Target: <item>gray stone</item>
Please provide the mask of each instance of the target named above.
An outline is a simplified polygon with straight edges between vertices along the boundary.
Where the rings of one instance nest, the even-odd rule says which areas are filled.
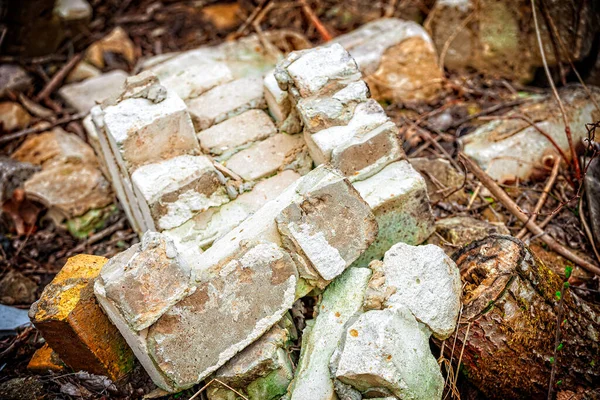
[[[21,162],[5,157],[0,157],[0,204],[12,197],[14,190],[20,188],[28,178],[40,169],[40,167],[29,163]]]
[[[130,176],[135,189],[146,202],[142,210],[150,214],[146,218],[154,222],[154,227],[159,230],[172,229],[186,222],[198,212],[205,211],[211,207],[217,207],[230,201],[222,181],[224,179],[206,156],[197,156],[183,155],[155,163],[143,165],[135,170]]]
[[[9,91],[23,91],[31,85],[32,79],[23,68],[15,64],[2,64],[0,67],[0,97],[4,97]]]
[[[54,14],[58,16],[62,20],[66,22],[84,21],[90,19],[92,15],[92,8],[89,3],[85,0],[57,0],[54,10]]]
[[[588,208],[588,214],[591,225],[592,231],[598,247],[600,247],[600,162],[598,157],[591,160],[586,174],[584,180],[586,196]]]
[[[273,122],[264,111],[253,109],[224,121],[198,133],[198,138],[202,148],[206,152],[218,155],[221,160],[228,158],[237,151],[248,147],[253,143],[267,138],[278,132]]]
[[[303,334],[300,359],[296,370],[295,377],[289,389],[291,400],[328,400],[335,398],[333,380],[329,372],[329,365],[330,359],[345,331],[344,327],[350,318],[360,312],[371,271],[366,268],[349,268],[328,287],[323,294],[322,300],[317,308],[318,312],[316,319],[308,321]]]
[[[526,180],[533,176],[547,173],[543,163],[544,157],[550,155],[558,156],[553,144],[527,122],[517,118],[496,120],[483,125],[473,132],[460,139],[465,153],[474,160],[494,179],[501,182],[510,182],[517,179]],[[563,120],[558,106],[552,95],[547,95],[510,111],[506,116],[525,115],[536,121],[537,127],[546,132],[569,158],[570,152]],[[587,135],[586,124],[596,121],[600,114],[584,89],[579,84],[560,89],[559,94],[565,106],[574,145],[578,145]],[[597,102],[600,102],[600,89],[593,87],[589,88]]]
[[[168,237],[156,232],[148,232],[142,237],[142,241],[110,259],[102,269],[98,279],[95,284],[95,291],[97,295],[112,303],[120,312],[131,328],[136,331],[142,330],[153,324],[172,306],[189,294],[190,290],[190,268],[188,264],[178,253],[173,243]]]
[[[363,392],[376,390],[380,393],[391,392],[394,396],[404,399],[441,399],[444,385],[444,381],[438,365],[429,348],[429,331],[421,326],[408,311],[400,307],[396,309],[372,310],[360,315],[354,322],[347,324],[340,347],[332,357],[331,368],[335,378]]]
[[[300,135],[276,134],[263,141],[256,143],[250,147],[237,153],[230,158],[225,164],[231,170],[242,177],[246,181],[254,181],[274,174],[293,162],[302,152],[305,147],[304,138]]]
[[[120,91],[128,75],[124,71],[116,70],[81,82],[68,84],[61,87],[59,94],[68,104],[79,112],[86,113],[94,106],[102,102]]]
[[[438,338],[442,340],[450,336],[455,330],[460,307],[461,287],[460,275],[455,263],[444,253],[442,249],[434,245],[413,246],[402,243],[398,243],[386,252],[383,262],[374,261],[369,265],[374,271],[365,302],[365,309],[380,309],[386,307],[390,309],[405,308],[411,312],[418,321],[422,323]]]
[[[373,260],[380,260],[393,245],[399,242],[415,245],[420,244],[434,232],[434,219],[429,202],[424,180],[411,166],[407,161],[402,160],[391,164],[378,173],[364,180],[352,183],[355,188],[364,200],[368,203],[376,218],[378,226],[378,232],[376,240],[359,258],[353,265],[365,267]]]
[[[200,131],[208,128],[215,124],[237,115],[250,109],[265,109],[266,105],[264,97],[262,79],[259,77],[248,77],[239,79],[217,86],[198,97],[187,101],[188,108],[196,129]]]

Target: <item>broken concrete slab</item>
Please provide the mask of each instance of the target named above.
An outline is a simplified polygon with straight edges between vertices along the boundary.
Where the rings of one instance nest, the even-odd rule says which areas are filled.
[[[247,77],[238,79],[215,87],[200,96],[187,101],[187,105],[195,127],[199,131],[209,128],[213,125],[251,109],[262,109],[266,108],[263,90],[262,78],[258,77]]]
[[[397,243],[386,252],[383,262],[374,260],[369,267],[375,271],[370,281],[365,301],[365,309],[387,309],[405,308],[411,312],[418,321],[422,323],[432,332],[434,336],[442,340],[450,336],[455,330],[460,307],[460,300],[462,289],[459,271],[454,262],[444,253],[442,249],[434,245],[413,246],[402,243]]]
[[[369,248],[355,261],[354,266],[366,267],[373,260],[379,260],[394,244],[401,242],[413,245],[419,244],[426,240],[434,231],[434,220],[423,178],[415,171],[407,161],[401,160],[389,165],[373,176],[362,181],[354,182],[354,186],[361,196],[370,206],[376,218],[378,226],[377,238]]]
[[[298,134],[292,135],[281,133],[272,136],[262,141],[256,143],[248,148],[237,153],[227,160],[225,166],[240,176],[246,181],[253,181],[270,176],[283,169],[296,160],[300,160],[299,170],[309,170],[312,165],[311,159],[307,159],[302,160],[302,153],[305,148],[303,136]]]
[[[62,86],[58,92],[68,105],[74,108],[79,112],[86,113],[94,106],[102,102],[114,94],[119,92],[124,84],[128,74],[120,70],[115,70],[96,77],[87,79],[81,82],[73,83]]]
[[[171,229],[181,225],[193,217],[195,213],[205,211],[211,207],[217,207],[230,201],[223,183],[224,179],[207,156],[197,156],[183,155],[155,163],[144,165],[138,168],[130,175],[134,188],[145,201],[141,211],[151,214],[145,218],[153,223],[150,230],[160,230]]]
[[[468,244],[486,237],[493,234],[506,235],[510,235],[510,232],[503,223],[494,223],[467,216],[458,216],[438,220],[435,224],[435,228],[437,235],[432,235],[427,241],[428,244],[433,244],[442,248],[449,257],[458,250]]]
[[[205,46],[192,50],[180,53],[156,56],[144,62],[140,69],[151,71],[156,74],[164,85],[171,90],[175,91],[182,99],[187,100],[200,96],[208,90],[236,79],[253,76],[260,76],[273,67],[282,54],[276,47],[263,40],[257,35],[250,35],[234,41],[229,41],[216,46]],[[265,32],[263,37],[268,37],[277,33],[275,32]]]
[[[31,120],[31,116],[19,103],[8,101],[4,102],[0,102],[0,126],[2,130],[7,132],[24,129],[28,126]]]
[[[340,276],[324,291],[322,300],[318,306],[318,313],[316,319],[308,321],[303,334],[300,358],[294,378],[288,390],[290,400],[302,400],[306,399],[321,400],[328,400],[334,398],[334,384],[329,371],[330,359],[345,332],[344,325],[361,310],[368,281],[371,276],[371,270],[364,268],[349,268]]]
[[[93,292],[93,282],[107,259],[97,256],[79,255],[69,259],[65,265],[43,292],[39,300],[33,304],[29,312],[31,320],[49,345],[56,350],[62,360],[74,370],[84,370],[116,380],[127,374],[133,367],[133,354],[119,333],[99,307]]]
[[[213,242],[230,231],[268,202],[275,198],[301,176],[292,170],[284,170],[276,175],[259,182],[248,192],[243,193],[234,200],[217,208],[212,208],[196,215],[178,228],[167,230],[163,232],[174,240],[178,248],[182,249],[188,247],[204,250],[211,246]]]
[[[198,133],[198,138],[204,152],[213,154],[218,156],[219,160],[226,160],[237,151],[242,150],[254,143],[265,139],[277,133],[277,129],[269,116],[262,110],[253,109],[224,121]]]
[[[150,354],[163,373],[178,388],[190,387],[213,372],[259,337],[282,317],[293,304],[297,277],[296,269],[291,257],[274,243],[262,242],[241,250],[233,260],[222,265],[213,279],[199,283],[194,293],[172,307],[148,330],[147,341]],[[223,340],[209,332],[228,331],[227,340]],[[185,327],[194,327],[191,331]]]
[[[295,202],[284,208],[276,217],[277,227],[282,236],[284,246],[293,256],[299,266],[301,276],[313,284],[322,288],[330,281],[339,275],[361,255],[375,239],[377,232],[377,224],[372,212],[353,187],[345,180],[339,180],[320,189],[311,190],[300,202]]]
[[[190,267],[185,259],[179,255],[172,241],[164,235],[154,232],[146,232],[142,238],[141,243],[136,244],[111,259],[101,271],[96,286],[96,292],[106,300],[112,302],[132,329],[139,331],[144,329],[151,325],[172,306],[189,294],[190,272]]]
[[[272,400],[280,398],[286,391],[289,384],[293,377],[293,369],[291,360],[288,354],[289,348],[296,336],[295,327],[290,316],[286,314],[282,320],[256,341],[230,360],[212,376],[220,382],[247,396],[249,400]],[[226,400],[236,393],[221,384],[215,384],[207,392],[208,400]]]
[[[517,179],[526,180],[541,174],[547,174],[542,162],[544,157],[550,155],[558,156],[557,151],[551,142],[525,120],[520,119],[518,115],[523,115],[536,122],[536,126],[548,134],[556,143],[567,157],[570,158],[570,151],[561,112],[554,98],[550,94],[540,98],[535,98],[533,102],[521,105],[506,114],[507,119],[501,119],[487,123],[461,139],[465,154],[474,160],[494,179],[501,182],[510,182]],[[594,122],[600,118],[600,112],[589,98],[585,90],[579,84],[562,88],[559,93],[566,110],[574,146],[579,146],[582,140],[587,138],[586,124]],[[600,88],[589,87],[596,101],[600,103]]]
[[[406,21],[395,18],[383,18],[368,23],[349,33],[337,37],[332,41],[342,45],[355,60],[371,90],[371,94],[375,99],[397,102],[429,101],[435,99],[440,94],[444,77],[442,69],[438,65],[437,54],[433,42],[424,28],[413,21]]]
[[[31,163],[21,162],[5,157],[0,157],[0,204],[12,197],[14,191],[22,186],[24,182],[36,172],[40,170],[40,167],[32,164]]]
[[[401,307],[396,309],[372,310],[361,315],[354,321],[347,325],[339,348],[332,357],[331,370],[335,378],[361,392],[376,393],[380,396],[395,396],[399,398],[424,399],[441,399],[444,385],[444,380],[436,360],[431,353],[429,345],[429,331],[417,322],[409,311]]]

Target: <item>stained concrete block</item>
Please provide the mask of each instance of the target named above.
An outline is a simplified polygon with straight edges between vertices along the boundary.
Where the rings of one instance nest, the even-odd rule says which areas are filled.
[[[183,155],[155,163],[143,165],[134,171],[130,176],[135,189],[140,193],[150,214],[147,218],[152,220],[157,230],[171,229],[181,225],[193,217],[195,213],[204,211],[212,207],[217,207],[229,201],[223,182],[225,180],[206,156],[197,156]]]
[[[317,308],[318,312],[316,319],[309,320],[303,334],[301,352],[294,379],[289,388],[290,400],[302,400],[306,399],[321,400],[329,400],[335,397],[333,380],[329,371],[330,359],[345,332],[344,325],[353,317],[360,312],[368,282],[371,275],[371,270],[364,268],[349,268],[328,286],[324,293],[321,301]]]
[[[212,279],[199,282],[194,293],[172,307],[148,330],[147,343],[150,355],[163,374],[178,388],[190,387],[216,370],[232,357],[257,339],[283,316],[293,303],[297,277],[295,265],[288,254],[273,243],[262,242],[241,250],[231,261],[223,263]],[[214,332],[227,332],[227,336],[214,335]]]
[[[137,97],[141,93],[134,88],[135,81],[127,85],[123,95],[127,95],[128,89],[134,97],[127,97],[113,105],[108,103],[102,106],[102,116],[100,121],[98,116],[94,119],[98,127],[104,130],[118,162],[123,164],[127,172],[131,173],[139,166],[186,154],[196,154],[201,151],[185,104],[173,91],[166,91],[166,97],[161,101],[155,102],[156,98],[146,95],[151,98]],[[160,90],[160,85],[157,84],[155,92]]]
[[[302,156],[302,152],[305,146],[303,136],[298,134],[294,135],[280,134],[276,134],[263,141],[256,143],[250,147],[237,153],[230,158],[225,164],[231,170],[242,177],[246,181],[252,181],[267,177],[282,169],[288,165],[293,163],[297,158]],[[305,165],[300,165],[300,169],[305,169],[310,168],[310,161],[300,160]]]
[[[462,286],[458,269],[455,263],[444,253],[442,249],[434,245],[414,246],[402,243],[398,243],[386,252],[383,262],[373,261],[370,266],[374,270],[365,301],[366,308],[370,309],[379,308],[386,308],[390,309],[405,308],[420,322],[426,326],[435,336],[441,340],[448,338],[455,330],[461,303]]]
[[[100,375],[105,375],[114,380],[121,378],[132,369],[134,360],[133,355],[117,329],[111,323],[98,304],[93,292],[93,284],[102,267],[108,261],[103,257],[84,255],[79,255],[69,259],[65,265],[43,292],[39,300],[33,304],[29,312],[29,316],[48,344],[57,351],[61,360],[74,370],[83,370]]]
[[[253,109],[224,121],[198,133],[198,138],[204,152],[220,156],[219,159],[223,160],[228,158],[237,151],[246,148],[254,143],[265,139],[277,133],[277,129],[271,119],[264,111]]]
[[[42,347],[35,351],[27,366],[28,370],[38,374],[55,373],[64,373],[66,366],[62,361],[56,352],[54,352],[46,342]]]
[[[140,331],[148,327],[158,320],[168,309],[189,294],[190,288],[190,267],[185,259],[179,255],[172,241],[162,234],[154,232],[146,232],[142,238],[141,243],[136,244],[111,259],[102,270],[95,288],[97,293],[116,307],[133,330]]]
[[[275,198],[301,176],[292,170],[285,170],[272,177],[258,182],[250,192],[246,192],[240,195],[234,200],[217,208],[212,208],[204,212],[196,214],[193,218],[179,227],[163,232],[174,240],[178,248],[182,249],[188,247],[199,249],[205,249],[211,246],[214,241],[223,236],[241,223],[265,204]]]
[[[283,209],[276,219],[278,228],[282,236],[284,245],[289,252],[293,254],[301,270],[301,276],[322,288],[330,281],[340,274],[362,254],[375,239],[377,232],[377,225],[372,211],[347,180],[341,179],[324,187],[309,191],[299,202],[295,202]]]
[[[249,400],[271,400],[280,398],[287,390],[289,384],[293,377],[293,369],[291,359],[288,352],[296,333],[291,317],[287,313],[284,318],[256,341],[230,360],[212,376],[238,392],[244,393]],[[225,400],[236,395],[233,391],[218,383],[212,386],[207,392],[208,400]]]
[[[440,95],[444,78],[443,71],[439,66],[436,49],[426,30],[420,25],[412,21],[407,21],[395,18],[383,18],[368,23],[349,33],[336,37],[333,41],[342,45],[355,60],[371,90],[372,96],[378,100],[384,100],[398,102],[431,101]]]
[[[88,112],[93,106],[102,102],[111,96],[119,92],[122,88],[128,76],[128,74],[120,70],[116,70],[81,82],[68,84],[61,87],[58,92],[59,94],[68,104],[79,112],[84,113]]]
[[[376,218],[378,226],[378,234],[376,240],[359,258],[353,265],[365,267],[373,260],[379,260],[390,247],[399,242],[415,245],[419,244],[426,240],[434,231],[434,219],[430,205],[425,182],[421,175],[413,169],[407,161],[402,160],[390,164],[378,173],[364,180],[352,184],[371,208]]]
[[[352,140],[353,137],[358,137],[362,136],[381,125],[389,121],[389,119],[382,108],[376,101],[372,99],[368,101],[360,104],[355,108],[354,113],[347,125],[339,126],[335,126],[313,133],[305,132],[304,136],[311,156],[317,165],[330,162],[333,150]]]
[[[444,385],[444,380],[436,360],[431,353],[429,345],[429,331],[423,328],[407,310],[401,308],[394,310],[371,310],[361,315],[354,321],[347,325],[339,348],[331,358],[331,370],[335,378],[361,392],[377,392],[384,396],[388,394],[399,398],[422,399],[441,399]]]
[[[187,101],[188,109],[197,130],[200,131],[208,128],[215,124],[240,114],[251,109],[265,109],[266,105],[264,97],[262,79],[259,77],[248,77],[238,79],[215,87],[196,98]]]

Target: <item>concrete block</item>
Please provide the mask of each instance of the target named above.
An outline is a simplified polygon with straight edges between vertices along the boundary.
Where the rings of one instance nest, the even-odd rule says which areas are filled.
[[[270,137],[263,141],[256,143],[250,147],[235,154],[227,161],[225,165],[234,172],[239,175],[246,181],[252,181],[267,177],[274,174],[288,165],[292,163],[303,150],[305,146],[302,135],[296,135],[278,134]]]
[[[271,118],[264,111],[253,109],[224,121],[198,133],[198,138],[204,152],[220,156],[219,159],[225,160],[237,151],[246,148],[255,142],[263,140],[278,132]]]
[[[117,330],[102,311],[93,294],[93,282],[108,259],[99,256],[79,255],[69,259],[65,265],[43,292],[39,300],[32,305],[29,314],[32,321],[49,345],[56,350],[61,359],[71,368],[77,371],[83,370],[100,375],[105,375],[114,380],[120,379],[132,369],[134,360],[131,351]]]
[[[419,244],[426,240],[434,231],[434,219],[431,209],[424,179],[411,166],[407,161],[402,160],[390,164],[378,173],[367,179],[352,183],[355,188],[369,205],[375,216],[378,226],[378,234],[376,239],[373,243],[359,258],[354,265],[365,267],[373,260],[380,260],[386,251],[396,243],[401,242],[413,245]]]
[[[224,178],[215,168],[211,161],[205,156],[182,155],[158,162],[141,166],[131,174],[131,180],[135,189],[145,201],[143,212],[146,207],[150,215],[146,219],[151,219],[155,228],[160,231],[174,228],[184,223],[193,217],[195,213],[204,211],[211,207],[217,207],[229,201],[223,182]]]
[[[243,112],[252,109],[265,109],[266,105],[264,97],[262,79],[259,77],[249,77],[235,80],[216,87],[206,92],[198,97],[187,101],[188,108],[196,129],[200,131],[208,128],[215,124],[242,113]]]
[[[306,399],[319,400],[328,400],[335,398],[334,385],[329,369],[330,360],[340,341],[345,332],[344,326],[351,318],[360,313],[368,281],[371,276],[371,270],[366,268],[349,268],[328,286],[317,309],[318,314],[315,319],[307,321],[307,326],[303,333],[301,352],[294,379],[289,388],[290,400],[302,400]]]
[[[173,239],[179,249],[190,247],[204,250],[212,245],[214,241],[223,236],[237,226],[264,205],[275,198],[301,176],[292,170],[285,170],[270,178],[258,182],[250,192],[246,192],[240,195],[234,200],[217,208],[212,208],[204,212],[196,214],[193,218],[179,227],[163,232]]]

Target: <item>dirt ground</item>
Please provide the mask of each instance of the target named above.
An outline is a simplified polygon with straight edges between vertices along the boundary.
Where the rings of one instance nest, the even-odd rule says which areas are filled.
[[[312,46],[324,42],[323,35],[303,10],[301,1],[241,0],[238,5],[229,4],[231,14],[225,27],[217,27],[214,20],[202,12],[202,5],[217,3],[212,1],[92,0],[93,20],[85,29],[65,41],[54,54],[38,57],[0,55],[0,63],[17,62],[34,77],[34,85],[26,95],[31,100],[49,81],[51,76],[74,56],[119,25],[127,32],[135,45],[136,58],[189,49],[208,44],[215,44],[259,31],[283,29],[304,34]],[[385,109],[400,127],[408,157],[447,158],[463,176],[466,170],[458,161],[458,138],[470,132],[483,122],[474,117],[500,115],[518,103],[518,92],[540,92],[540,87],[525,87],[476,75],[455,75],[447,73],[445,85],[446,95],[436,104],[388,104]],[[138,241],[121,210],[115,213],[91,237],[80,240],[73,238],[64,227],[53,224],[42,205],[33,202],[21,218],[27,222],[27,234],[16,234],[13,217],[4,212],[0,218],[0,279],[11,271],[18,271],[38,284],[33,299],[37,297],[73,253],[86,253],[110,257]],[[44,392],[47,399],[138,398],[155,388],[139,366],[128,381],[106,386],[101,380],[72,373],[38,376],[25,370],[33,352],[44,343],[34,328],[26,328],[15,336],[0,338],[0,384],[16,377],[24,378],[21,398],[33,398]],[[308,4],[332,36],[350,31],[367,22],[387,15],[422,21],[431,6],[428,1],[309,0]],[[559,242],[582,254],[594,254],[580,218],[578,193],[571,186],[572,172],[562,167],[553,189],[540,214],[540,218],[554,215],[545,229]],[[459,193],[472,201],[470,207],[443,198],[432,205],[436,218],[460,215],[495,222],[504,222],[513,235],[522,229],[522,224],[500,203],[493,200],[472,176],[466,176]],[[503,187],[523,210],[532,210],[541,194],[547,178],[547,174],[537,181],[525,184],[517,182]],[[600,303],[600,287],[598,279],[576,268],[573,290],[590,301]],[[561,257],[551,252],[537,239],[531,242],[537,255],[560,275],[568,263]],[[75,114],[55,93],[40,104],[53,112],[52,121]],[[135,66],[116,56],[107,60],[105,71],[119,68],[132,71]],[[484,398],[460,378],[458,388],[462,399]],[[28,136],[24,135],[2,144],[0,155],[10,155]],[[80,120],[62,126],[67,130],[85,137]],[[189,399],[200,389],[200,385],[166,399]],[[12,305],[26,310],[29,302]],[[312,310],[307,306],[307,317]]]

